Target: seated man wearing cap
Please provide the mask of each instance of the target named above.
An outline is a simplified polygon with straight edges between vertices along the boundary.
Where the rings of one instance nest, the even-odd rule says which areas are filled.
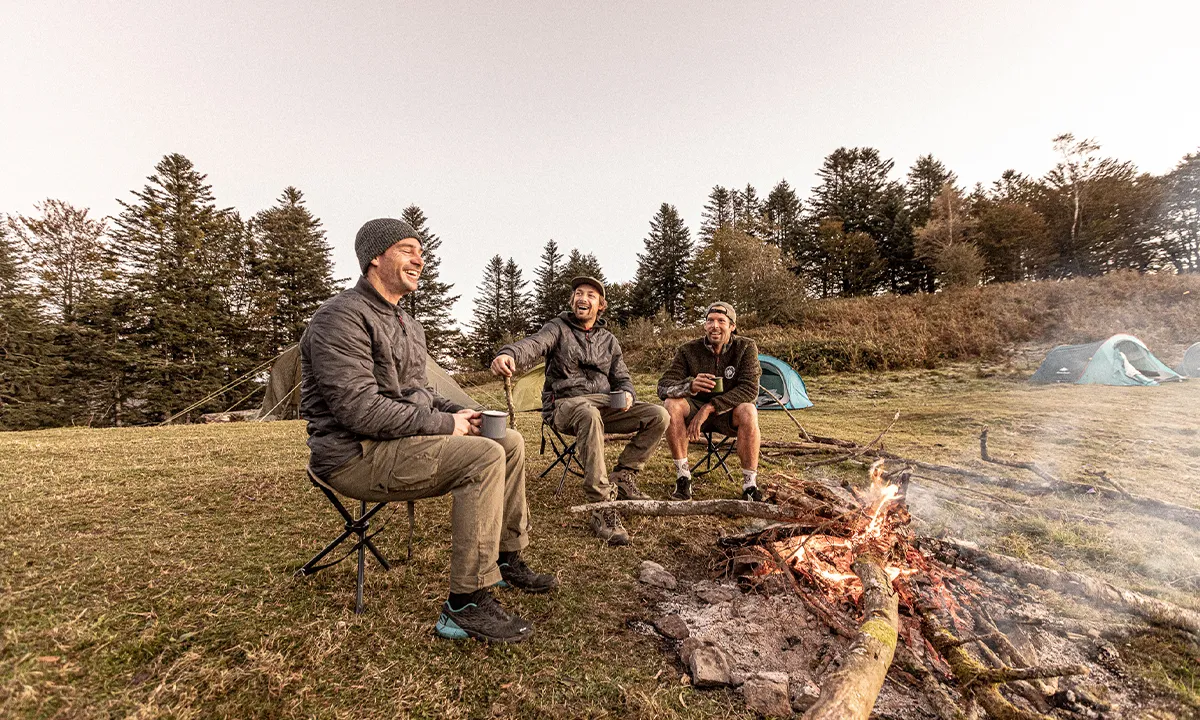
[[[761,373],[756,342],[736,335],[736,312],[731,304],[717,301],[707,308],[704,324],[704,336],[681,346],[658,384],[658,393],[670,415],[667,441],[676,467],[677,481],[672,497],[686,501],[692,497],[692,480],[687,458],[688,442],[699,440],[702,432],[713,431],[736,438],[736,450],[741,463],[743,478],[742,499],[759,501],[761,496],[756,484],[760,437],[756,403]]]
[[[618,342],[599,316],[606,307],[603,284],[592,277],[576,277],[572,282],[571,309],[550,320],[536,334],[502,347],[490,367],[495,374],[507,377],[529,369],[544,355],[546,371],[542,396],[544,421],[577,438],[577,453],[585,473],[584,484],[588,502],[603,502],[615,496],[621,499],[649,499],[636,486],[634,476],[640,471],[667,429],[668,415],[662,406],[636,401],[633,385]],[[590,523],[595,534],[612,546],[628,544],[628,536],[616,511],[592,512]],[[619,457],[611,478],[606,470],[604,454],[604,433],[636,433]],[[610,392],[624,392],[620,408],[610,407]]]
[[[528,592],[546,592],[558,586],[557,577],[533,572],[519,555],[528,542],[528,516],[524,484],[524,441],[520,434],[510,429],[501,441],[479,437],[480,413],[449,401],[427,388],[425,335],[422,326],[398,305],[402,297],[416,290],[423,267],[421,240],[410,224],[392,218],[368,221],[356,235],[355,249],[363,274],[356,285],[325,302],[314,315],[301,340],[302,367],[301,416],[308,421],[311,470],[341,494],[366,501],[406,501],[449,494],[453,495],[450,591],[435,629],[440,636],[514,643],[532,635],[532,624],[502,609],[488,589],[502,581]]]

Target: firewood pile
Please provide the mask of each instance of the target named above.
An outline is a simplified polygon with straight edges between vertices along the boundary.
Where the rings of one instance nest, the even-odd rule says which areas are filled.
[[[751,530],[718,538],[719,561],[710,576],[687,585],[653,563],[645,563],[640,580],[655,593],[659,618],[650,630],[676,644],[688,684],[740,686],[749,708],[769,717],[803,713],[803,718],[976,718],[1012,719],[1144,717],[1148,699],[1123,670],[1116,642],[1152,624],[1200,637],[1200,614],[1078,573],[1062,572],[987,551],[959,539],[921,537],[914,533],[907,498],[916,477],[980,472],[900,458],[882,449],[881,435],[866,446],[804,434],[799,443],[763,443],[776,451],[795,450],[805,457],[822,453],[835,462],[869,460],[869,488],[837,487],[779,471],[766,478],[767,503],[721,500],[687,502],[633,501],[605,503],[627,515],[658,516],[712,515],[756,519]],[[1039,476],[1038,491],[1074,491],[1042,469],[1012,463]],[[1067,605],[1066,596],[1083,603],[1070,617],[1050,610]],[[1131,496],[1113,482],[1110,493],[1128,502]],[[981,439],[981,455],[989,461],[986,432]],[[571,509],[580,513],[600,507],[588,504]],[[1011,488],[1013,480],[990,478]]]

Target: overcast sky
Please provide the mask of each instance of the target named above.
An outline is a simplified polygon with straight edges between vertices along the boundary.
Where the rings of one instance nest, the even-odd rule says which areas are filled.
[[[31,213],[35,202],[54,197],[112,215],[165,153],[182,152],[207,176],[219,203],[250,215],[273,204],[285,185],[297,185],[326,226],[340,276],[358,275],[352,237],[362,222],[418,203],[443,241],[443,274],[463,295],[455,315],[466,320],[484,262],[494,253],[515,257],[530,277],[546,239],[596,253],[610,279],[631,279],[650,218],[663,201],[677,205],[694,234],[710,187],[755,185],[763,196],[784,177],[805,197],[823,157],[839,146],[873,146],[896,161],[898,178],[920,154],[933,153],[969,184],[992,181],[1007,167],[1040,176],[1054,163],[1050,138],[1065,131],[1099,140],[1105,152],[1160,174],[1200,147],[1196,70],[1200,67],[1200,2],[931,2],[571,3],[70,2],[6,0],[0,14],[0,212]]]

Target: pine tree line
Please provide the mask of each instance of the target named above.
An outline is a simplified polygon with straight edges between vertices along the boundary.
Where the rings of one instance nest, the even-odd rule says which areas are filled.
[[[105,426],[156,423],[208,397],[182,419],[206,412],[253,407],[260,399],[267,362],[299,339],[315,308],[339,289],[322,223],[309,209],[300,190],[286,187],[275,204],[245,220],[233,209],[219,207],[205,176],[183,155],[165,155],[141,189],[118,201],[122,209],[115,219],[91,219],[88,211],[54,199],[37,205],[35,216],[15,215],[0,223],[0,430],[65,425]],[[443,357],[459,340],[449,314],[451,286],[439,279],[438,239],[415,204],[401,213],[422,235],[426,264],[420,292],[407,297],[408,309],[424,323],[432,353]]]

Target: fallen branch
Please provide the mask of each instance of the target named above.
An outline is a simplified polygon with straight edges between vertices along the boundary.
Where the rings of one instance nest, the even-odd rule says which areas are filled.
[[[988,428],[984,427],[980,435],[980,454],[983,461],[1011,468],[1028,470],[1044,480],[1048,483],[1049,488],[1056,489],[1064,484],[1061,480],[1051,474],[1035,462],[1010,461],[993,458],[988,451]]]
[[[836,457],[805,464],[805,468],[813,468],[830,464],[834,464],[859,457],[868,452],[878,443],[883,439],[884,435],[891,430],[900,417],[900,413],[896,412],[890,424],[883,429],[874,439],[865,446],[861,446],[849,453]],[[882,444],[880,448],[882,451]]]
[[[1017,708],[999,693],[999,683],[1007,681],[995,675],[1005,670],[1017,671],[1011,668],[992,670],[985,667],[968,653],[955,636],[945,628],[930,607],[925,607],[921,612],[922,633],[932,646],[947,660],[964,696],[977,703],[995,720],[1050,720],[1047,716]],[[1055,669],[1068,669],[1068,674],[1083,674],[1087,669],[1076,666]],[[1076,673],[1075,670],[1083,670],[1083,673]]]
[[[852,566],[864,586],[861,602],[865,619],[838,669],[824,678],[818,700],[803,716],[803,720],[864,720],[869,717],[894,656],[898,632],[898,595],[888,578],[881,559],[873,555],[865,554],[857,557]]]
[[[1105,581],[1077,572],[1053,570],[1024,560],[987,551],[968,541],[946,538],[934,542],[954,551],[956,557],[1017,580],[1119,608],[1152,624],[1176,628],[1200,637],[1200,613],[1186,608],[1133,591],[1115,586]]]
[[[611,501],[573,506],[569,510],[573,513],[579,513],[611,509],[625,515],[668,517],[699,516],[748,517],[787,522],[819,522],[821,518],[815,517],[802,508],[747,501],[726,499],[699,501],[674,501],[640,500]]]
[[[758,387],[776,402],[780,409],[784,410],[787,415],[792,422],[798,429],[801,437],[809,441],[813,441],[812,437],[793,415],[780,398],[771,390],[760,384]]]

